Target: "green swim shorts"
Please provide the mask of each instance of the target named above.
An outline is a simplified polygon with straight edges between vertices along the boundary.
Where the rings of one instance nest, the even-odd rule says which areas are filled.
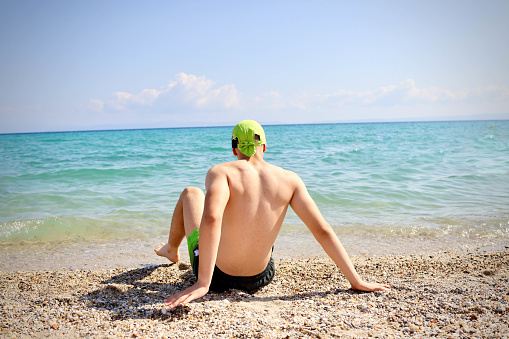
[[[195,229],[188,237],[187,240],[188,250],[189,254],[190,262],[194,270],[195,257],[197,253],[196,252],[198,247],[199,237],[199,229]]]

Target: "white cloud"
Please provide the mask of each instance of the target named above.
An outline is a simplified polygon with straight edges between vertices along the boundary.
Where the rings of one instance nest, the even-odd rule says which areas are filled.
[[[100,100],[96,99],[90,99],[89,104],[88,102],[87,108],[92,111],[99,112],[101,112],[102,111],[104,106],[104,102]]]
[[[191,74],[179,73],[175,77],[164,89],[164,93],[189,103],[197,108],[201,108],[205,109],[210,108],[235,108],[240,106],[240,95],[234,85],[227,85],[217,88],[213,88],[215,82],[203,76],[199,77]]]
[[[127,92],[116,92],[112,94],[112,97],[109,103],[114,109],[119,110],[123,110],[128,109],[132,106],[140,105],[143,106],[148,106],[152,105],[162,92],[154,89],[143,89],[140,93],[136,94],[132,94]]]
[[[259,107],[263,109],[275,110],[279,110],[285,108],[288,103],[284,99],[280,93],[276,91],[272,91],[265,93],[260,96],[255,96],[253,100],[248,105],[253,108],[255,107]]]
[[[373,90],[357,91],[340,90],[330,94],[320,95],[316,95],[316,102],[329,103],[337,106],[348,105],[371,105],[384,106],[407,105],[439,103],[443,103],[458,102],[470,100],[482,101],[487,100],[503,100],[509,98],[509,89],[503,86],[490,86],[482,88],[473,89],[469,89],[457,92],[437,87],[418,88],[413,79],[408,79],[396,85],[383,86]]]
[[[233,84],[218,86],[216,82],[204,76],[197,76],[192,74],[178,73],[164,86],[158,89],[144,89],[137,93],[119,91],[112,94],[109,100],[103,101],[95,99],[90,100],[87,107],[90,112],[101,114],[97,120],[103,123],[107,120],[110,126],[120,119],[117,112],[122,112],[122,123],[127,121],[132,125],[148,126],[148,124],[185,125],[193,124],[204,125],[228,122],[233,122],[240,118],[250,119],[254,117],[259,120],[282,123],[293,122],[308,122],[383,119],[409,119],[416,117],[464,116],[490,112],[494,114],[508,114],[509,88],[502,86],[489,86],[458,91],[433,86],[420,88],[412,78],[398,83],[360,91],[342,89],[325,94],[305,92],[294,95],[284,95],[277,91],[269,91],[261,94],[253,93],[249,95],[240,93]]]
[[[284,98],[278,91],[273,91],[243,99],[242,95],[233,84],[216,87],[214,81],[203,76],[179,73],[165,86],[160,89],[144,89],[136,94],[121,91],[113,93],[107,104],[108,108],[119,111],[134,111],[138,106],[149,107],[154,106],[158,112],[169,112],[182,113],[186,111],[215,111],[253,109],[272,111],[291,109],[301,110],[339,107],[347,105],[352,106],[370,106],[387,107],[403,105],[407,106],[429,104],[494,101],[509,99],[509,88],[502,86],[491,86],[454,92],[447,89],[436,87],[418,88],[413,78],[402,81],[398,84],[383,86],[371,90],[357,91],[341,89],[331,93],[313,95],[305,92],[299,95],[289,98]],[[91,99],[89,105],[91,110],[101,111],[105,105],[101,100]]]
[[[145,89],[137,94],[133,94],[126,92],[117,92],[113,93],[108,105],[115,110],[130,110],[137,106],[145,106],[162,105],[169,109],[175,106],[181,107],[187,105],[196,109],[227,109],[240,107],[240,95],[234,85],[225,85],[218,88],[214,88],[215,82],[203,76],[199,77],[191,74],[179,73],[168,84],[159,90],[155,89]]]

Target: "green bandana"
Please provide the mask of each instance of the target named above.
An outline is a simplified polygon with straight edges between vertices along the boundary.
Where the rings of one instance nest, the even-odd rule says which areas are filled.
[[[245,120],[238,123],[234,128],[232,134],[232,139],[238,139],[237,148],[245,155],[249,157],[253,156],[256,152],[255,146],[259,146],[266,143],[264,130],[260,124],[255,121],[251,120]],[[255,134],[260,135],[260,141],[255,141]]]

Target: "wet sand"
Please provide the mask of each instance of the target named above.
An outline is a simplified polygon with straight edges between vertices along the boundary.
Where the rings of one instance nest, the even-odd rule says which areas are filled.
[[[102,242],[42,243],[33,244],[29,243],[10,245],[0,244],[0,271],[76,270],[85,269],[91,270],[124,267],[137,268],[149,265],[165,263],[165,259],[155,256],[153,250],[155,246],[167,240],[167,236],[161,236],[156,239],[148,240],[133,239]],[[446,237],[394,236],[390,237],[366,235],[340,235],[340,239],[348,253],[353,256],[411,255],[430,254],[446,251],[465,252],[476,250],[496,251],[504,249],[509,243],[509,238],[486,238]],[[275,242],[274,259],[294,259],[326,256],[322,248],[309,232],[281,233]],[[189,262],[186,245],[184,241],[180,249],[182,262]]]
[[[364,337],[397,338],[404,336],[423,337],[443,336],[448,337],[501,338],[509,336],[509,250],[505,248],[493,252],[478,248],[470,250],[384,256],[352,255],[355,266],[364,279],[386,283],[392,286],[391,292],[360,293],[350,290],[348,282],[328,258],[313,257],[276,260],[276,276],[272,283],[251,295],[237,290],[221,293],[211,293],[199,300],[167,312],[162,312],[164,298],[192,284],[194,279],[188,264],[160,264],[131,267],[14,271],[1,270],[0,274],[1,312],[0,337],[21,337],[190,338],[240,337],[279,338],[309,337],[314,338],[353,338]]]

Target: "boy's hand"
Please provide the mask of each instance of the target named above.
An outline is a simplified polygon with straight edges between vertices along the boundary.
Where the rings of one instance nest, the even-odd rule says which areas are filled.
[[[164,301],[166,306],[168,306],[172,309],[180,304],[184,305],[191,301],[199,298],[203,296],[208,292],[208,288],[195,284],[188,288],[183,291],[169,297]]]

